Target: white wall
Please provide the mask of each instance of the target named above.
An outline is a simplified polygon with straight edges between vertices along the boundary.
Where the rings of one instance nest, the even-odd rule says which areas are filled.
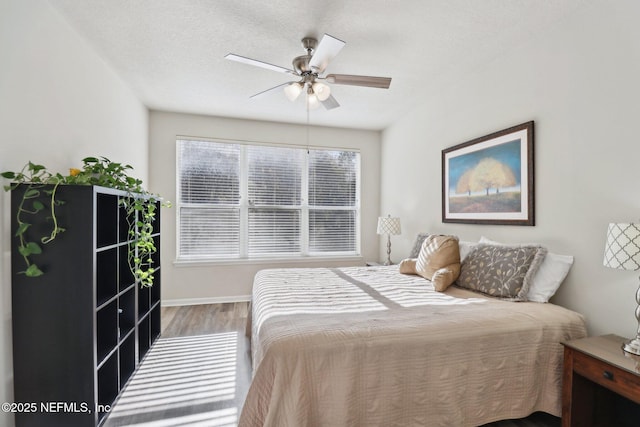
[[[0,0],[0,110],[0,171],[19,170],[29,160],[46,165],[49,169],[66,174],[69,168],[81,166],[81,158],[91,155],[105,156],[115,161],[122,161],[134,165],[136,177],[147,180],[148,154],[147,150],[148,128],[148,112],[108,65],[93,51],[45,0]],[[0,265],[1,294],[0,314],[0,402],[11,402],[13,398],[11,342],[11,310],[9,196],[4,193],[0,195],[0,251],[2,258]],[[14,424],[10,414],[0,413],[0,425],[7,426]]]
[[[150,189],[171,201],[176,201],[176,135],[293,144],[304,144],[306,140],[306,126],[152,111],[150,115]],[[198,266],[178,266],[174,264],[176,253],[176,208],[161,210],[162,251],[162,298],[165,304],[234,300],[250,296],[253,277],[258,270],[263,268],[297,266],[335,266],[363,264],[362,259],[343,262],[311,261],[296,263],[261,263],[255,262],[239,264],[205,264]],[[361,151],[362,213],[362,244],[363,260],[377,259],[378,241],[375,232],[380,201],[379,196],[380,132],[355,130],[312,126],[309,133],[310,146],[332,146],[357,149]]]
[[[415,234],[420,231],[457,234],[464,240],[478,239],[482,235],[508,242],[541,242],[553,252],[575,255],[574,266],[553,302],[585,314],[591,334],[615,333],[632,337],[636,331],[634,294],[638,285],[637,273],[602,267],[607,222],[638,221],[640,214],[640,166],[640,138],[636,128],[640,114],[640,31],[637,26],[640,4],[632,0],[613,2],[594,2],[552,28],[541,31],[537,37],[479,70],[468,70],[456,80],[442,82],[441,90],[427,95],[425,103],[413,110],[383,133],[381,211],[395,211],[402,219],[404,233],[396,246],[408,252]],[[535,171],[536,225],[531,227],[445,224],[441,222],[441,150],[445,148],[530,120],[535,120]]]

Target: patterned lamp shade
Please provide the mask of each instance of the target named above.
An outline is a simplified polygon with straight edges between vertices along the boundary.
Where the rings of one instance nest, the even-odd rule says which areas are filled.
[[[391,217],[390,215],[387,217],[379,217],[377,227],[377,234],[384,235],[397,235],[401,234],[401,230],[400,219],[397,217]]]
[[[608,267],[634,271],[640,269],[640,224],[628,223],[610,223],[608,229],[603,264]]]

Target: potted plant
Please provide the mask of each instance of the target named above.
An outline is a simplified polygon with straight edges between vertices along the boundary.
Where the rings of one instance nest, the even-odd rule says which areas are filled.
[[[21,273],[29,277],[37,277],[44,274],[33,257],[41,253],[46,245],[55,240],[58,235],[64,232],[67,225],[59,224],[55,209],[66,202],[57,198],[57,191],[60,185],[96,185],[121,190],[135,197],[120,198],[120,202],[126,213],[130,243],[128,249],[128,265],[136,281],[142,286],[153,286],[154,270],[152,257],[157,251],[152,235],[154,222],[156,218],[156,206],[159,196],[150,193],[143,189],[141,180],[131,177],[128,173],[133,168],[129,165],[114,162],[104,157],[87,157],[82,160],[84,166],[80,169],[70,169],[68,176],[48,171],[45,166],[29,162],[18,172],[6,171],[0,175],[12,182],[4,187],[6,191],[10,191],[22,185],[28,186],[24,192],[16,213],[17,228],[14,238],[18,239],[18,251],[24,260],[25,268]],[[25,233],[33,224],[33,218],[46,210],[51,224],[45,235],[41,236],[39,241],[28,240]],[[162,205],[168,206],[169,202]]]

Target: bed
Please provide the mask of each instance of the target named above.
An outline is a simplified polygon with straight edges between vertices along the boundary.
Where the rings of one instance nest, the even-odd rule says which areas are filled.
[[[239,426],[331,426],[476,426],[499,420],[525,417],[536,411],[543,411],[557,416],[561,414],[562,341],[587,336],[583,316],[564,308],[547,303],[505,301],[453,286],[442,292],[436,292],[431,282],[421,277],[399,273],[398,266],[371,267],[280,269],[261,270],[255,277],[248,332],[251,336],[253,379],[240,417]]]

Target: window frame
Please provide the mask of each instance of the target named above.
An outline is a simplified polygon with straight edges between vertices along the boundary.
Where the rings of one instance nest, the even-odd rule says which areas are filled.
[[[176,186],[176,238],[175,265],[213,264],[215,265],[232,264],[275,263],[285,262],[362,259],[361,244],[361,230],[362,212],[361,208],[362,166],[361,153],[359,149],[334,146],[310,146],[295,144],[216,138],[193,137],[177,135],[175,140],[176,160],[175,182]],[[303,156],[301,184],[301,202],[300,206],[286,205],[261,205],[260,208],[272,208],[288,210],[300,210],[300,241],[301,251],[295,254],[287,253],[269,253],[262,255],[249,255],[249,210],[255,206],[249,204],[248,189],[249,170],[247,156],[247,146],[260,146],[306,150],[345,151],[356,153],[358,157],[355,173],[356,177],[355,202],[353,207],[345,206],[309,206],[309,155]],[[180,166],[180,140],[228,144],[236,144],[241,147],[239,175],[240,183],[240,199],[238,205],[228,204],[181,203]],[[240,209],[239,256],[191,255],[180,255],[181,243],[180,238],[181,210],[184,207]],[[310,252],[309,213],[314,210],[354,211],[354,229],[355,250],[351,252]]]

